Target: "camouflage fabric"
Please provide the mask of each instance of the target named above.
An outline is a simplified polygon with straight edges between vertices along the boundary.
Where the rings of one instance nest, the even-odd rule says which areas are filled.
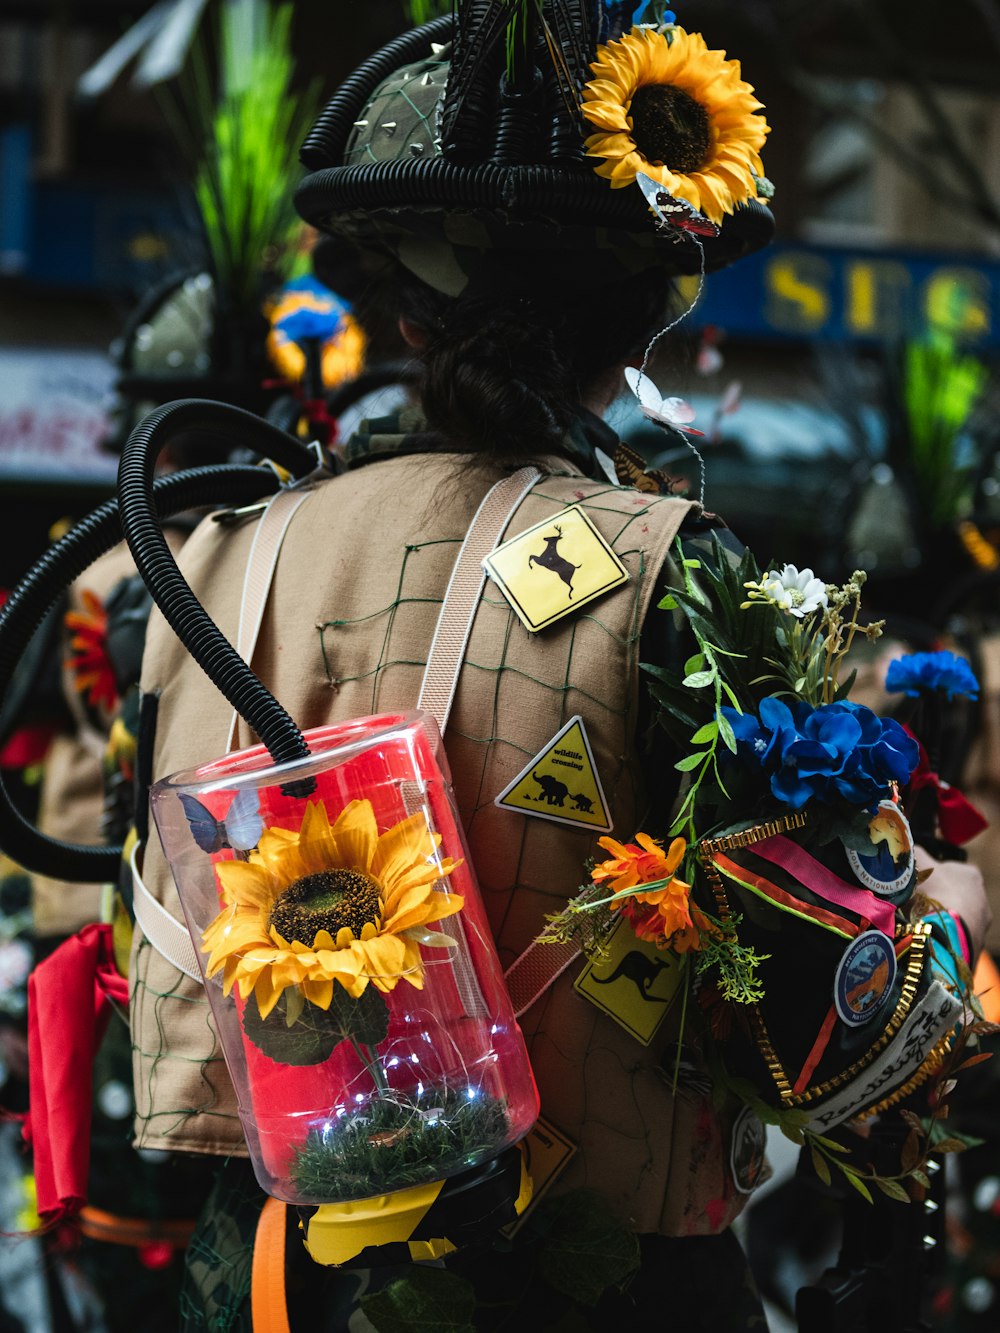
[[[443,439],[428,429],[421,410],[412,406],[389,416],[362,421],[357,431],[339,450],[341,460],[349,470],[374,460],[412,454],[441,452],[452,454],[456,452],[454,443]],[[589,478],[600,479],[602,475],[596,460],[595,449],[600,448],[610,455],[614,452],[618,437],[602,420],[580,407],[577,417],[562,440],[561,452],[571,459]]]
[[[321,1268],[309,1259],[300,1241],[296,1211],[289,1208],[286,1244],[286,1295],[290,1328],[325,1333],[384,1333],[432,1328],[438,1333],[514,1333],[519,1330],[543,1329],[571,1333],[660,1326],[666,1318],[685,1333],[766,1333],[767,1325],[755,1284],[742,1251],[732,1234],[678,1239],[650,1236],[633,1237],[578,1197],[570,1196],[542,1206],[513,1240],[457,1254],[435,1264],[336,1269]],[[253,1239],[263,1200],[248,1162],[233,1159],[223,1166],[189,1250],[181,1307],[180,1333],[252,1333],[250,1291]]]

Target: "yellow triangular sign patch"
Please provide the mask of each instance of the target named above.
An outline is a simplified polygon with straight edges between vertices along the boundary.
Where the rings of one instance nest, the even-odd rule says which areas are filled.
[[[629,580],[628,572],[619,557],[580,507],[574,504],[551,518],[538,523],[498,546],[483,561],[483,565],[526,628],[534,634],[573,612]]]
[[[566,824],[589,827],[601,832],[609,832],[613,825],[582,718],[578,715],[570,719],[543,749],[495,799],[495,804],[504,808]]]

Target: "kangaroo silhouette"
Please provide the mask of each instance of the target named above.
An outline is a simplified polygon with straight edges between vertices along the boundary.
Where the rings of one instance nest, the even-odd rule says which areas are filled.
[[[542,553],[538,555],[531,554],[528,559],[529,569],[536,564],[553,572],[566,584],[569,591],[568,597],[572,598],[572,580],[574,572],[581,567],[573,564],[557,552],[556,547],[562,536],[561,527],[555,526],[555,536],[548,536],[544,537],[545,545]]]
[[[657,979],[659,972],[670,967],[670,963],[648,957],[640,951],[630,951],[621,958],[613,973],[607,977],[593,977],[594,981],[600,984],[610,984],[623,976],[632,982],[645,1000],[650,998],[649,991]]]
[[[547,774],[538,775],[533,769],[532,777],[541,789],[540,794],[533,799],[539,802],[544,800],[551,806],[563,807],[566,797],[570,794],[567,786],[551,775]]]

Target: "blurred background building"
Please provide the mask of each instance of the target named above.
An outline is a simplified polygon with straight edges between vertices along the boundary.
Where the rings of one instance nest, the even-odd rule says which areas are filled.
[[[712,278],[660,373],[714,424],[708,454],[709,501],[759,544],[762,560],[804,529],[838,556],[853,504],[887,443],[864,357],[874,346],[944,324],[981,358],[994,359],[1000,334],[1000,12],[995,0],[958,0],[944,8],[922,0],[688,0],[677,20],[740,57],[773,126],[765,161],[776,190],[777,244],[751,261]],[[0,585],[8,584],[42,547],[52,518],[82,509],[112,480],[114,461],[97,449],[110,373],[105,353],[137,299],[171,273],[198,263],[199,235],[189,191],[190,167],[170,125],[171,95],[195,37],[217,26],[222,0],[0,0],[0,485],[19,500],[0,533]],[[292,36],[300,79],[329,92],[363,53],[436,6],[429,0],[296,0]],[[733,380],[743,387],[738,411],[718,411]]]

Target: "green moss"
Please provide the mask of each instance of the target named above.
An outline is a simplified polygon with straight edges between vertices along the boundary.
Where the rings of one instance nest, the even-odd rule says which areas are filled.
[[[452,1174],[500,1151],[510,1132],[505,1103],[480,1091],[470,1099],[467,1086],[462,1088],[430,1087],[415,1099],[399,1095],[374,1100],[354,1114],[330,1121],[323,1129],[311,1129],[291,1168],[292,1181],[305,1199],[335,1201],[379,1195]]]

